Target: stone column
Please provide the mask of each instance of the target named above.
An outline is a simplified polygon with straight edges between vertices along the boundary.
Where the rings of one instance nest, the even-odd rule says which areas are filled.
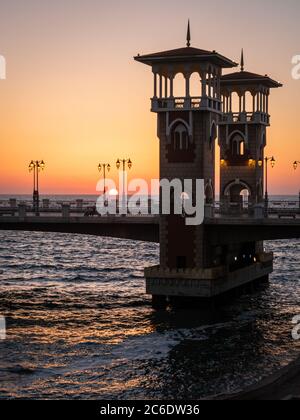
[[[185,95],[188,99],[190,96],[190,75],[185,75],[186,83],[186,95]]]
[[[165,98],[169,97],[168,96],[168,77],[165,76]]]
[[[153,73],[154,77],[154,98],[157,98],[157,73]]]
[[[163,83],[163,76],[161,75],[159,75],[159,97],[162,98],[163,94],[163,85],[162,87]]]
[[[173,98],[174,96],[174,76],[170,76],[170,98]]]
[[[202,97],[206,97],[207,96],[206,91],[207,82],[206,79],[206,74],[204,71],[201,75],[202,92]]]

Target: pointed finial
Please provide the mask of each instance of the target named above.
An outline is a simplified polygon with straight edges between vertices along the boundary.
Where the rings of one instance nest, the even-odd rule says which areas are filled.
[[[187,36],[187,47],[190,47],[191,43],[190,44],[191,39],[191,35],[190,24],[190,20],[188,20]]]
[[[244,51],[242,48],[241,57],[241,70],[243,73],[244,69]]]

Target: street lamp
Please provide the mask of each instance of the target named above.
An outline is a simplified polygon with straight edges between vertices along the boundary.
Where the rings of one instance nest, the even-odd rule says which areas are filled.
[[[268,213],[269,200],[268,191],[268,164],[270,161],[271,168],[274,168],[275,166],[276,161],[274,157],[265,157],[265,206],[266,216]]]
[[[300,163],[300,161],[295,161],[293,164],[294,169],[297,170],[298,166]]]
[[[128,168],[131,171],[133,164],[131,160],[132,159],[118,159],[116,163],[116,166],[119,171],[121,167],[122,164],[123,178],[123,207],[125,204],[125,194],[126,196],[125,187],[125,180],[126,164]]]
[[[36,216],[39,216],[39,172],[44,170],[45,168],[45,163],[42,159],[42,161],[34,161],[32,160],[29,165],[29,172],[33,172],[33,205]]]
[[[294,169],[297,170],[298,166],[300,163],[300,161],[295,161],[293,164]],[[299,193],[299,209],[300,207],[300,191]]]
[[[111,167],[110,164],[99,164],[98,167],[98,171],[101,173],[103,169],[104,179],[104,188],[103,193],[104,191],[104,198],[106,194],[106,171],[109,172],[110,172]]]

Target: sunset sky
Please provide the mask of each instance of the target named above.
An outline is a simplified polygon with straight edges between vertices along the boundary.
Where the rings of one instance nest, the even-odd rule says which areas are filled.
[[[113,176],[118,175],[114,165],[117,158],[130,157],[134,164],[131,176],[148,179],[158,177],[158,141],[156,135],[156,115],[150,112],[150,98],[154,92],[151,69],[133,61],[135,55],[184,46],[187,20],[191,18],[192,46],[218,51],[238,62],[242,46],[245,51],[246,70],[269,75],[284,84],[284,88],[272,91],[270,107],[271,127],[268,132],[267,154],[276,156],[277,164],[270,175],[270,194],[297,194],[300,186],[300,167],[296,173],[291,164],[300,158],[300,81],[291,79],[292,56],[300,53],[300,0],[217,0],[210,2],[199,0],[64,0],[0,0],[0,52],[7,60],[7,80],[0,82],[0,162],[0,194],[32,193],[32,179],[28,172],[28,162],[33,159],[45,159],[47,166],[41,181],[41,192],[49,194],[78,193],[94,194],[99,175],[97,169],[98,163],[111,163]]]

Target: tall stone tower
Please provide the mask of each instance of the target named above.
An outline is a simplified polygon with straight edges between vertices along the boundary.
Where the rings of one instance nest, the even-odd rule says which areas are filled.
[[[223,108],[223,114],[220,121],[219,140],[221,151],[221,175],[220,196],[222,213],[240,214],[243,210],[243,196],[240,194],[244,191],[248,198],[249,211],[253,210],[253,206],[263,202],[264,178],[264,151],[266,144],[266,136],[267,128],[270,124],[269,105],[269,99],[270,89],[283,86],[266,75],[255,74],[244,70],[244,55],[242,50],[241,65],[241,71],[221,76],[221,89]]]
[[[203,179],[205,183],[206,202],[212,204],[215,196],[215,141],[217,137],[217,127],[222,116],[221,97],[221,82],[222,68],[234,68],[237,64],[215,51],[208,51],[190,47],[190,28],[188,25],[187,42],[186,47],[152,54],[134,57],[136,61],[151,66],[154,78],[154,94],[152,100],[152,111],[158,114],[158,135],[160,142],[160,178],[170,180],[176,179]],[[220,276],[220,262],[216,252],[209,251],[205,245],[203,226],[186,226],[184,216],[172,214],[167,216],[161,215],[160,220],[160,266],[146,270],[147,293],[154,295],[154,300],[161,299],[167,296],[195,296],[195,290],[208,286],[203,280],[216,276]],[[180,96],[176,96],[176,81],[179,74],[184,77],[184,91]],[[195,79],[197,91],[191,96],[191,78]]]

